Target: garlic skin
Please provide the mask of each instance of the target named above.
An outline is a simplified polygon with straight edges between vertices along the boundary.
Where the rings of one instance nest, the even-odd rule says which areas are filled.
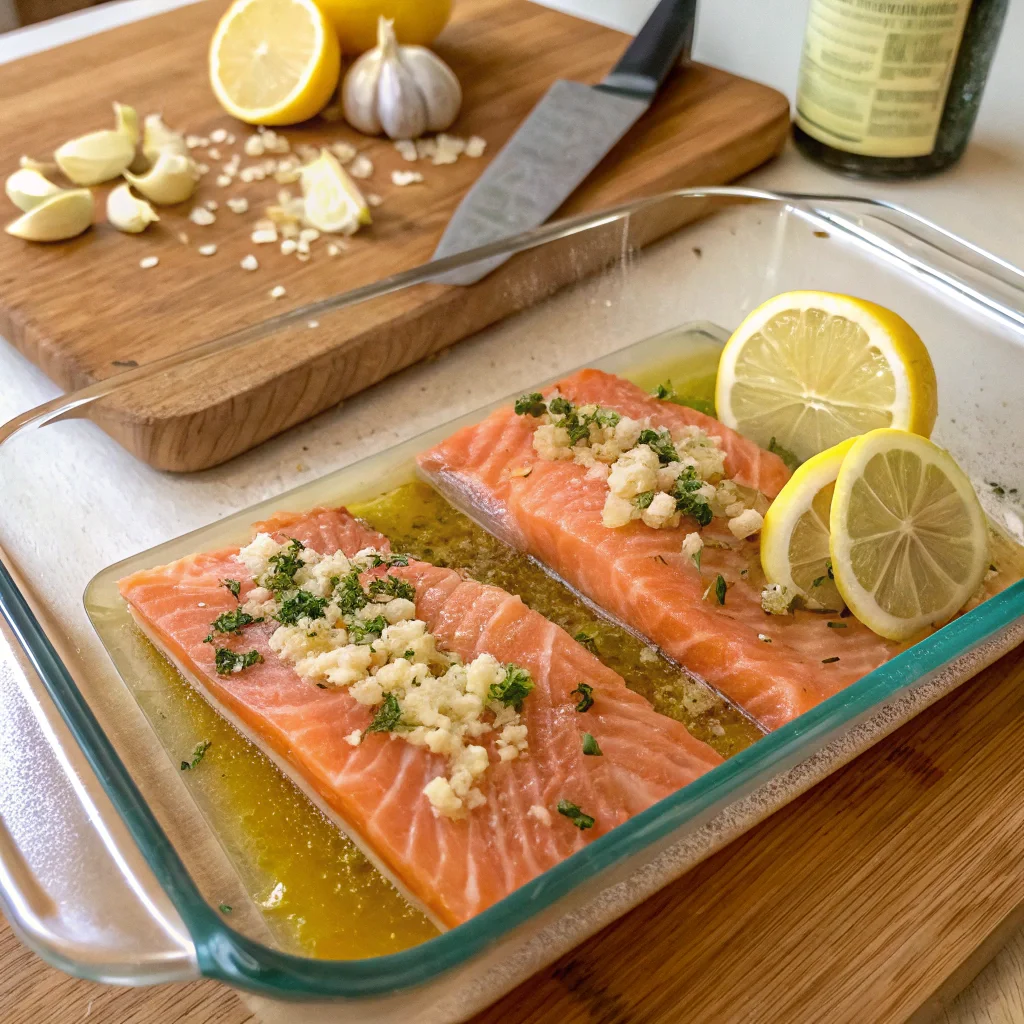
[[[128,184],[122,184],[113,189],[108,196],[106,206],[107,219],[112,226],[125,233],[135,234],[143,232],[149,224],[160,220],[150,203],[133,195]]]
[[[117,126],[114,130],[103,130],[90,133],[64,143],[54,154],[55,161],[67,178],[78,186],[93,186],[120,176],[132,162],[135,156],[139,132],[137,115],[133,108],[115,102],[114,107]]]
[[[39,205],[47,199],[64,191],[46,178],[38,170],[23,168],[8,176],[5,183],[5,191],[11,202],[21,210],[26,212]]]
[[[15,237],[34,242],[55,242],[72,238],[86,231],[93,224],[94,206],[91,192],[87,189],[73,190],[62,190],[31,209],[6,227],[6,232]]]
[[[197,165],[192,158],[169,150],[162,150],[150,170],[142,175],[136,175],[127,170],[123,172],[126,180],[145,197],[157,205],[172,205],[183,202],[190,198],[195,191],[200,177]]]
[[[167,150],[188,158],[189,152],[183,135],[171,129],[164,123],[160,113],[147,115],[144,120],[142,143],[142,152],[147,162],[145,167],[150,167],[156,163],[162,151]]]
[[[368,135],[386,134],[393,139],[414,139],[429,131],[443,131],[453,123],[461,108],[462,92],[458,79],[446,63],[425,47],[399,45],[390,19],[381,17],[378,24],[378,46],[364,54],[352,65],[345,77],[342,89],[342,101],[346,119],[354,128]]]

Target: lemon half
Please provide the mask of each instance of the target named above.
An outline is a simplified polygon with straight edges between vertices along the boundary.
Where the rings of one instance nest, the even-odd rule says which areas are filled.
[[[772,439],[804,461],[846,439],[880,427],[894,427],[929,436],[937,414],[937,385],[933,366],[922,340],[903,319],[890,310],[859,298],[825,292],[799,291],[780,294],[759,306],[745,319],[726,344],[721,357],[716,388],[718,419],[765,448]]]
[[[875,632],[892,640],[906,640],[931,625],[940,625],[959,611],[980,586],[989,564],[987,525],[983,511],[969,479],[947,452],[915,433],[883,428],[866,433],[851,444],[837,475],[830,511],[830,551],[836,586],[853,614]]]
[[[340,47],[335,31],[313,0],[235,0],[216,27],[209,54],[210,82],[218,100],[227,112],[247,123],[271,125],[295,124],[313,117],[329,102],[340,77]]]
[[[855,441],[849,439],[809,459],[799,467],[774,500],[765,515],[761,535],[761,565],[769,581],[784,586],[790,593],[802,595],[810,607],[833,610],[842,609],[843,601],[829,572],[830,560],[830,511],[835,482],[846,455]]]

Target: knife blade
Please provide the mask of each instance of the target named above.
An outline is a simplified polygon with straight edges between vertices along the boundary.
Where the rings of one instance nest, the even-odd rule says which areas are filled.
[[[609,75],[597,86],[562,80],[555,82],[462,200],[451,219],[433,256],[436,260],[522,233],[547,221],[649,107],[668,74],[684,52],[688,55],[696,16],[696,0],[662,0]],[[439,283],[466,285],[475,283],[509,259],[502,255],[436,277]]]

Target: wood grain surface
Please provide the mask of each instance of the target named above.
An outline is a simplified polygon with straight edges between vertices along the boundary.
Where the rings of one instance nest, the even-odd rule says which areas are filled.
[[[1012,653],[777,814],[481,1014],[473,1024],[698,1024],[798,1024],[813,1021],[883,1024],[940,1019],[947,1024],[1001,1024],[1023,1020],[1021,992],[1001,990],[997,960],[967,993],[955,998],[1020,923],[1024,897],[1024,865],[1020,853],[1024,810],[1024,653]],[[0,1019],[6,1024],[61,1024],[86,1018],[100,1024],[251,1024],[243,998],[213,983],[136,990],[113,989],[67,978],[21,947],[8,930],[0,935]],[[1019,976],[1024,940],[1018,932],[1001,956],[1011,981]]]
[[[135,105],[141,114],[160,109],[169,125],[204,136],[219,126],[237,134],[235,146],[219,145],[219,160],[198,149],[194,154],[211,166],[193,202],[162,210],[162,220],[141,236],[123,236],[103,221],[77,240],[44,247],[0,234],[0,332],[61,385],[70,389],[177,352],[286,311],[427,262],[459,199],[556,77],[595,83],[607,73],[629,40],[617,32],[520,0],[462,0],[436,47],[458,72],[465,89],[464,112],[451,132],[486,138],[488,155],[446,166],[405,162],[388,142],[361,137],[345,126],[318,121],[285,133],[294,144],[351,141],[375,161],[374,175],[360,185],[384,198],[371,226],[349,241],[347,250],[332,260],[320,240],[307,264],[250,241],[253,222],[281,187],[272,180],[220,189],[214,182],[221,164],[240,148],[249,131],[219,111],[205,78],[207,41],[226,0],[210,0],[0,67],[0,168],[14,168],[22,152],[44,158],[62,141],[111,122],[111,100]],[[191,471],[219,463],[525,305],[601,261],[593,251],[585,268],[547,252],[522,255],[471,289],[427,285],[324,320],[314,331],[302,323],[238,352],[132,388],[105,402],[94,418],[131,451],[160,468]],[[652,108],[558,213],[560,217],[588,211],[678,187],[729,181],[778,153],[788,131],[789,102],[775,90],[696,64],[673,75]],[[217,223],[199,228],[186,220],[193,203],[218,200]],[[425,183],[401,188],[391,184],[391,171],[412,167],[424,173]],[[222,204],[232,194],[250,199],[250,215],[232,215]],[[246,273],[238,264],[248,252],[259,257],[260,270]],[[668,222],[650,227],[638,244],[677,226]],[[213,257],[199,257],[196,247],[213,241],[220,248]],[[143,272],[139,260],[157,255],[159,266]],[[268,293],[280,283],[288,294],[277,302]],[[96,207],[102,212],[106,188],[99,188]]]

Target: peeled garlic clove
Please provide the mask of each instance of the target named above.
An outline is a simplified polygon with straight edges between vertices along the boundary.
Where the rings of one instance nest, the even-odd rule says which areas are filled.
[[[147,166],[151,166],[156,163],[162,151],[167,150],[187,157],[189,152],[183,135],[170,129],[163,121],[161,114],[151,114],[146,116],[144,120],[142,150],[147,162]]]
[[[367,134],[378,134],[382,131],[393,139],[415,139],[427,131],[441,131],[450,126],[457,116],[462,102],[462,90],[457,78],[446,63],[425,47],[398,45],[391,20],[381,17],[378,23],[378,46],[360,57],[348,71],[342,86],[342,101],[346,119],[354,127]]]
[[[92,224],[94,209],[92,194],[86,189],[63,190],[31,209],[6,227],[6,232],[16,237],[31,241],[42,242],[60,241],[72,238],[86,231]]]
[[[19,168],[24,169],[37,171],[44,175],[53,173],[58,170],[56,163],[39,161],[26,155],[19,157]]]
[[[124,176],[130,184],[145,197],[158,205],[172,205],[186,201],[195,191],[200,177],[196,163],[192,158],[169,150],[162,150],[150,170],[142,175],[136,175],[126,170]]]
[[[63,144],[53,155],[62,172],[74,183],[81,186],[96,185],[120,176],[131,163],[135,155],[135,145],[124,131],[102,130],[85,135]]]
[[[118,230],[128,233],[142,233],[150,223],[160,220],[150,203],[133,195],[128,184],[122,184],[113,189],[108,196],[106,207],[108,221]]]
[[[138,117],[134,108],[114,101],[113,105],[115,114],[116,126],[115,130],[125,135],[130,141],[133,147],[137,146],[140,135]]]
[[[63,191],[60,187],[49,181],[37,170],[24,168],[15,172],[7,178],[5,185],[6,194],[14,205],[23,211],[29,211],[47,199]]]

